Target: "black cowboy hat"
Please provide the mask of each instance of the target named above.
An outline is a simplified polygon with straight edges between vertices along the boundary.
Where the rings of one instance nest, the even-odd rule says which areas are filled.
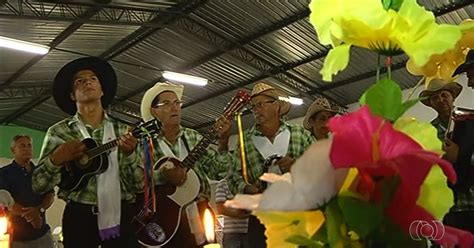
[[[74,60],[68,63],[61,68],[56,75],[53,84],[53,96],[56,103],[63,111],[73,116],[77,111],[75,102],[71,99],[70,94],[72,92],[73,78],[78,71],[85,70],[92,70],[96,74],[100,81],[101,87],[104,94],[101,99],[102,107],[105,108],[112,102],[117,90],[117,78],[114,70],[108,62],[96,57],[85,57]]]
[[[466,58],[465,62],[458,67],[453,74],[453,76],[454,76],[461,73],[466,72],[470,67],[474,66],[474,50],[470,50],[467,55]]]

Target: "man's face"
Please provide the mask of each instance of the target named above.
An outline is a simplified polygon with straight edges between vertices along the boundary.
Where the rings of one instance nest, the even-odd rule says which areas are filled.
[[[279,101],[276,100],[268,96],[264,95],[259,95],[251,99],[250,104],[255,120],[256,124],[264,124],[269,123],[273,121],[279,121],[279,112],[280,110]]]
[[[17,139],[12,148],[11,149],[12,153],[14,154],[15,160],[26,161],[27,161],[31,160],[32,156],[32,144],[31,140],[27,137],[22,137],[18,139]]]
[[[453,105],[454,99],[450,91],[445,90],[441,90],[433,93],[430,98],[430,103],[433,109],[438,113],[442,115],[450,115],[451,112],[453,108]]]
[[[158,118],[163,125],[180,125],[181,119],[181,109],[182,101],[179,100],[174,92],[166,91],[157,96],[159,100],[155,106],[152,106],[152,112],[155,117]]]
[[[466,73],[468,80],[468,86],[473,89],[474,89],[474,65],[470,67],[466,72]]]
[[[312,132],[314,136],[319,137],[327,137],[328,133],[329,133],[329,129],[327,125],[329,119],[334,116],[334,113],[324,110],[318,112],[310,118],[309,123],[312,128]]]
[[[99,79],[95,73],[91,70],[81,70],[76,73],[73,78],[73,89],[71,95],[71,100],[82,103],[83,102],[88,102],[100,100],[104,93],[103,93]]]

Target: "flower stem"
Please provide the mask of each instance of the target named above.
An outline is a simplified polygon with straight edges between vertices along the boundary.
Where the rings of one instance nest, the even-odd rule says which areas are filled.
[[[417,83],[411,91],[407,99],[408,100],[410,100],[417,88],[421,85],[425,78],[426,77],[422,77]]]
[[[391,79],[391,72],[392,58],[393,57],[390,56],[386,57],[387,75],[388,79]]]
[[[377,83],[380,79],[380,68],[381,70],[380,63],[380,54],[377,53],[377,62],[376,77],[376,81]]]

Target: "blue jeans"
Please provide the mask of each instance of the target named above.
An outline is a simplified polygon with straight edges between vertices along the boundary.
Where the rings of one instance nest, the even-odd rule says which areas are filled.
[[[248,245],[247,233],[224,233],[223,236],[223,248],[247,248],[251,247]]]

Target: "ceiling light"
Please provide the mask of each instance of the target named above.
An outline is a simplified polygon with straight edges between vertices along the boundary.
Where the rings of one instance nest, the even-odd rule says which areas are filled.
[[[5,47],[7,48],[19,50],[43,55],[48,53],[50,48],[47,46],[37,44],[9,38],[1,36],[0,37],[0,47]]]
[[[208,79],[203,78],[189,75],[178,73],[168,71],[164,71],[162,75],[165,79],[179,82],[184,83],[192,84],[194,85],[203,86],[207,85],[208,81]]]
[[[288,102],[292,104],[293,105],[302,105],[303,103],[303,99],[294,97],[281,97],[280,95],[279,100],[280,100]]]

